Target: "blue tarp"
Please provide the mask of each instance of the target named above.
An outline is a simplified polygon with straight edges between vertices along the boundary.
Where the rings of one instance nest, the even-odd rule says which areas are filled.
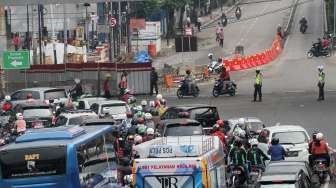
[[[147,51],[141,51],[137,53],[134,57],[134,63],[147,63],[152,61],[152,59],[150,55],[149,55]]]

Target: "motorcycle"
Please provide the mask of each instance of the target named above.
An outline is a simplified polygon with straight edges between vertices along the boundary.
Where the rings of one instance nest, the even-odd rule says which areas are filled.
[[[219,74],[221,71],[223,67],[223,63],[216,61],[212,61],[208,66],[208,71],[211,73],[215,73]]]
[[[180,85],[177,91],[177,97],[180,99],[184,97],[185,96],[191,96],[196,97],[198,96],[200,91],[197,85],[195,83],[195,87],[194,90],[196,91],[189,91],[189,87],[187,81],[183,80],[184,81],[181,81]]]
[[[229,186],[235,188],[242,187],[243,187],[246,181],[245,172],[245,171],[244,167],[240,166],[233,166],[230,179],[230,185],[232,186]]]
[[[301,24],[300,27],[300,31],[303,35],[305,33],[307,29],[307,25],[305,24]]]
[[[307,53],[307,56],[308,58],[317,57],[323,56],[328,57],[330,56],[330,51],[327,49],[322,49],[322,50],[320,53],[318,50],[318,44],[314,43],[311,48]]]
[[[326,164],[326,159],[322,158],[319,158],[314,160],[313,171],[314,174],[318,175],[320,184],[324,184],[329,172],[329,170]]]
[[[263,169],[262,171],[262,168],[258,166],[252,165],[251,167],[251,171],[249,175],[250,177],[250,184],[254,185],[256,184],[258,179],[261,177]]]
[[[217,96],[222,95],[229,94],[230,96],[234,96],[236,93],[237,85],[233,82],[235,81],[226,81],[228,82],[224,84],[224,81],[218,79],[215,83],[212,93],[214,97],[219,97]]]

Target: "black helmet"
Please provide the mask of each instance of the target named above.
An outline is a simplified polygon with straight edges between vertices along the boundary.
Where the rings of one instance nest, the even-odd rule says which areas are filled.
[[[274,145],[279,144],[279,138],[275,137],[273,137],[271,141],[271,144]]]
[[[187,73],[188,75],[191,74],[191,70],[189,69],[187,69],[186,71],[186,75]]]
[[[260,69],[257,69],[256,72],[258,75],[260,73]]]

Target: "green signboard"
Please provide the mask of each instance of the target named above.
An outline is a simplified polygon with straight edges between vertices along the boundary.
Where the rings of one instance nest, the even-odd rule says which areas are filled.
[[[13,69],[29,69],[30,67],[30,61],[29,52],[27,51],[5,51],[3,54],[3,68],[4,70]]]

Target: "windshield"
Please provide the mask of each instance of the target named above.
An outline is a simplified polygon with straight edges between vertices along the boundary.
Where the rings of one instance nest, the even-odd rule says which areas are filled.
[[[51,112],[50,108],[28,108],[30,109],[25,109],[23,110],[23,114],[24,118],[39,117],[51,117],[52,115],[52,110]]]
[[[165,132],[165,136],[187,136],[198,135],[202,135],[202,128],[200,124],[193,123],[191,124],[183,125],[179,124],[169,125],[166,130]]]
[[[32,148],[28,148],[15,150],[11,151],[4,151],[0,153],[0,162],[2,178],[5,179],[18,178],[35,177],[42,176],[61,175],[65,174],[66,170],[66,147],[62,146],[60,147]]]
[[[121,114],[125,114],[127,112],[126,105],[121,103],[122,104],[117,104],[103,105],[102,108],[102,114],[104,114],[108,113],[112,115]]]
[[[304,131],[295,131],[291,132],[282,132],[274,133],[272,137],[272,138],[276,137],[279,138],[279,143],[282,144],[299,144],[304,143],[308,141],[308,139]]]
[[[292,184],[275,184],[261,185],[260,188],[295,188],[295,184],[294,183]]]
[[[45,92],[44,94],[44,98],[47,100],[51,99],[55,99],[66,98],[66,95],[64,90],[62,89],[58,89],[60,90],[50,90]]]

